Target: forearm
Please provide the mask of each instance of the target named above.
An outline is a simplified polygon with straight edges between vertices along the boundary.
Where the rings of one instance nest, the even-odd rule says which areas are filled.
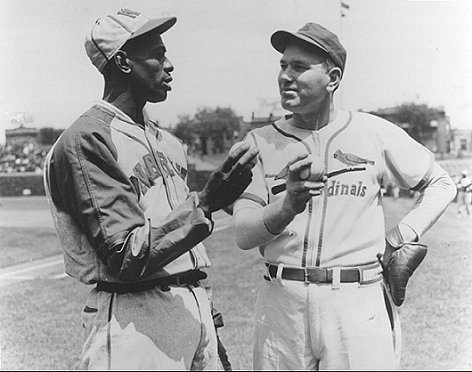
[[[203,211],[197,207],[198,199],[194,193],[189,198],[171,213],[157,226],[153,226],[152,220],[148,219],[144,226],[137,227],[127,236],[126,240],[122,245],[111,250],[107,256],[107,263],[120,280],[129,281],[138,280],[154,273],[186,252],[210,235],[212,227],[212,223],[205,216]]]
[[[420,190],[420,194],[409,213],[400,221],[398,225],[388,232],[387,239],[394,246],[398,244],[400,238],[404,241],[414,241],[420,237],[434,224],[454,198],[456,194],[456,188],[453,181],[447,173],[439,166],[435,163],[429,182]],[[400,234],[397,233],[400,229]]]
[[[237,245],[242,249],[251,249],[267,243],[276,238],[295,217],[294,212],[290,213],[288,208],[284,208],[284,203],[282,199],[263,207],[257,204],[246,201],[245,207],[240,207],[234,215],[233,220],[234,235]]]

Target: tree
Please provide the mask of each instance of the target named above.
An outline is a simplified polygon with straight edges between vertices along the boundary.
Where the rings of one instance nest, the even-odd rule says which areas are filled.
[[[192,144],[195,139],[195,132],[194,121],[188,115],[182,116],[178,116],[179,121],[175,127],[172,131],[174,135],[181,139],[184,143],[188,144]]]
[[[441,108],[428,107],[426,104],[405,103],[392,108],[384,108],[368,112],[370,113],[388,120],[402,127],[416,140],[422,143],[424,139],[430,137],[436,129],[430,124],[433,120],[437,121],[445,117],[445,111]]]
[[[38,143],[46,145],[50,145],[54,144],[54,143],[64,130],[62,129],[57,129],[50,127],[43,127],[39,129]]]
[[[221,153],[227,151],[228,143],[231,145],[234,140],[234,133],[240,131],[241,122],[241,118],[237,116],[233,110],[228,107],[224,108],[218,107],[215,109],[205,107],[197,110],[197,112],[192,119],[188,116],[179,116],[179,121],[172,132],[192,148],[195,148],[195,144],[199,144],[199,148],[195,149],[203,154],[214,153]],[[212,148],[207,148],[211,145]]]

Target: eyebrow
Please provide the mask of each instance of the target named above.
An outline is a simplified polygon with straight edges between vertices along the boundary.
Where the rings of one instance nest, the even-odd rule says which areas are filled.
[[[296,63],[301,64],[310,65],[314,64],[307,59],[302,57],[297,57],[290,60],[290,63]],[[283,63],[288,63],[288,61],[282,57],[280,60],[280,63],[285,62]]]

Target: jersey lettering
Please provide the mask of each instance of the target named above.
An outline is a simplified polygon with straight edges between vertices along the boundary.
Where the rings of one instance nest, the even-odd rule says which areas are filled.
[[[167,157],[163,154],[159,152],[157,152],[157,155],[161,163],[161,164],[168,175],[173,176],[175,175],[175,173],[168,161]]]
[[[137,163],[133,170],[134,175],[138,178],[137,179],[148,188],[152,186],[153,181],[148,175],[145,170],[145,168],[141,165],[143,164]]]
[[[152,155],[148,154],[142,157],[145,165],[145,168],[150,179],[153,181],[162,175],[161,174],[161,173],[151,156]]]
[[[133,169],[133,174],[129,179],[138,195],[144,195],[148,190],[154,184],[155,180],[162,176],[161,170],[158,167],[151,154],[147,154],[142,157],[142,162],[137,163]],[[156,151],[156,153],[162,167],[162,171],[167,175],[172,177],[177,174],[184,180],[187,174],[187,170],[176,163],[171,162],[164,154]]]
[[[361,197],[365,197],[367,189],[367,185],[363,185],[362,181],[360,181],[356,184],[344,184],[339,181],[332,180],[328,188],[328,197],[337,196],[343,196],[345,195],[350,196]]]

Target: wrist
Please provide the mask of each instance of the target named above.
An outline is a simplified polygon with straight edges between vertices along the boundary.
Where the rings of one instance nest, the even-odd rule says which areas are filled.
[[[297,213],[289,206],[282,200],[269,204],[264,208],[263,219],[264,224],[268,232],[274,235],[280,234],[293,219]]]
[[[201,209],[204,213],[204,214],[207,218],[211,219],[211,212],[209,204],[205,192],[201,191],[202,192],[197,192],[197,207]]]
[[[400,247],[405,243],[415,242],[418,240],[418,236],[412,228],[407,225],[403,223],[399,223],[386,234],[386,240],[392,248],[398,249]]]
[[[283,200],[281,209],[281,213],[285,214],[286,218],[288,218],[293,219],[297,214],[301,213],[304,209],[304,207],[301,211],[300,208],[297,208],[295,203],[292,201],[290,199],[287,195]]]

